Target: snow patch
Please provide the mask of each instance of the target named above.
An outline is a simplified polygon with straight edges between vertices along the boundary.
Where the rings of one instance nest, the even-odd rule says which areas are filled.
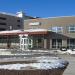
[[[0,65],[0,69],[6,69],[10,70],[14,69],[17,70],[21,70],[21,68],[27,69],[27,67],[32,68],[30,67],[37,69],[51,69],[60,68],[64,68],[68,63],[68,62],[63,60],[56,57],[57,58],[53,57],[55,58],[45,57],[37,57],[36,60],[37,58],[37,62],[35,63],[29,63],[27,64],[23,63],[23,64],[18,63],[14,64]]]

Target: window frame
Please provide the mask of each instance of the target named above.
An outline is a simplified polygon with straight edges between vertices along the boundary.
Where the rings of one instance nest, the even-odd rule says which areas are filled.
[[[62,33],[63,31],[63,27],[61,26],[54,26],[54,28],[53,26],[51,30],[54,32],[58,33]]]
[[[75,31],[75,25],[70,25],[68,28],[68,32],[70,33],[74,33]],[[73,30],[72,31],[72,29],[73,29]]]

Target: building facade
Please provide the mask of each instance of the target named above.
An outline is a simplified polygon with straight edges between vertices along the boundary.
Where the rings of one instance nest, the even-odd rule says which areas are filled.
[[[15,31],[18,30],[16,31],[20,30],[24,30],[24,20],[31,19],[33,19],[33,17],[25,15],[23,12],[17,12],[16,14],[12,14],[3,12],[0,12],[0,30],[1,34],[3,30],[4,31],[7,33],[9,31],[10,33],[12,29],[12,33],[15,29]],[[0,48],[6,48],[10,47],[11,44],[11,48],[16,48],[18,46],[19,48],[19,35],[14,35],[10,36],[12,35],[9,36],[5,34],[4,36],[4,32],[0,37]]]
[[[7,13],[0,13],[0,31],[11,30],[15,30],[24,28],[23,27],[23,22],[22,17],[18,17],[18,15],[15,15]]]
[[[7,14],[0,14],[0,24],[2,24],[0,28],[3,28],[0,31],[0,48],[4,47],[7,48],[19,48],[23,50],[28,49],[52,49],[50,50],[55,49],[59,49],[63,47],[71,49],[69,48],[71,48],[75,49],[75,16],[64,16],[58,17],[42,18],[35,18],[28,16],[26,16],[20,13],[20,12],[16,13],[18,14],[17,18],[16,16],[11,16]]]
[[[49,32],[48,33],[44,35],[44,34],[39,35],[39,34],[36,33],[35,35],[32,35],[33,41],[33,48],[37,48],[40,49],[38,48],[45,49],[60,49],[62,47],[71,48],[75,48],[75,16],[63,16],[61,17],[57,17],[45,18],[41,18],[26,20],[24,22],[24,30],[30,29],[34,30],[35,29],[36,30],[41,29],[45,29]]]
[[[20,30],[24,28],[24,20],[31,19],[35,19],[33,17],[29,16],[28,16],[24,13],[22,11],[20,12],[15,13],[17,14],[13,14],[2,12],[0,12],[0,31],[13,30]]]

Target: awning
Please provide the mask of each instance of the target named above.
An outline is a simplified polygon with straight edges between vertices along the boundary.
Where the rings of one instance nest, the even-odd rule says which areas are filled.
[[[11,36],[16,35],[24,34],[33,35],[42,35],[47,34],[51,31],[49,31],[45,29],[37,29],[39,30],[35,29],[30,29],[28,30],[23,30],[25,31],[20,30],[16,30],[8,31],[0,31],[0,35],[4,35],[2,36],[7,35],[7,36],[10,35],[8,36],[13,35]]]

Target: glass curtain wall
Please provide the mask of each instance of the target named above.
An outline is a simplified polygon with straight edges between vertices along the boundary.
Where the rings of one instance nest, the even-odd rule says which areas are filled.
[[[44,41],[42,37],[34,37],[33,42],[33,48],[36,49],[44,48],[43,45],[43,41]]]
[[[57,48],[55,49],[60,48],[62,47],[62,39],[52,39],[52,48]]]
[[[75,48],[75,39],[67,39],[67,47],[70,48]]]
[[[8,36],[1,36],[0,39],[0,48],[19,48],[19,37],[17,36],[10,36],[12,37]]]

